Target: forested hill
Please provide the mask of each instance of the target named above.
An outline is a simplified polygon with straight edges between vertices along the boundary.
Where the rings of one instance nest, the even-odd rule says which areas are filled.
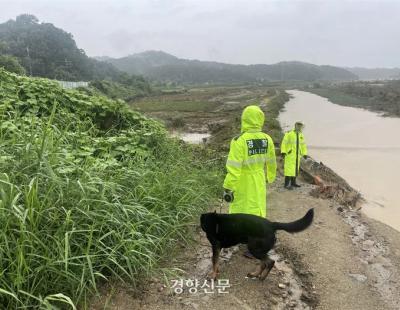
[[[10,20],[4,23],[0,24],[0,41],[2,48],[0,53],[9,55],[15,57],[29,75],[61,80],[88,80],[103,79],[107,78],[115,80],[119,78],[121,74],[113,65],[105,62],[101,62],[87,56],[83,50],[78,48],[71,34],[57,27],[50,23],[40,22],[34,15],[24,14],[19,16],[14,20]]]
[[[312,81],[319,80],[354,80],[359,78],[356,75],[342,68],[330,66],[321,66],[300,62],[285,62],[269,65],[262,64],[252,65],[236,65],[214,62],[194,60],[181,59],[161,51],[149,51],[117,59],[109,58],[97,58],[114,65],[119,69],[132,74],[141,74],[149,78],[160,81],[171,81],[181,83],[237,83],[263,81],[298,80]]]

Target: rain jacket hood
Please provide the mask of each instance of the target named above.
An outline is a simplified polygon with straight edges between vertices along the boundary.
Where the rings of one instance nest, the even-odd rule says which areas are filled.
[[[256,131],[261,131],[264,124],[265,117],[263,112],[258,106],[252,105],[247,107],[243,110],[243,111],[241,119],[241,132]]]

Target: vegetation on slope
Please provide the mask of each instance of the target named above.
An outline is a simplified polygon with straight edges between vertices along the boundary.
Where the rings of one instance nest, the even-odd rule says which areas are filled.
[[[203,160],[204,154],[167,137],[165,129],[159,124],[131,110],[122,101],[114,101],[101,96],[91,96],[76,90],[62,90],[57,83],[44,79],[21,77],[0,69],[0,221],[0,304],[7,309],[32,308],[85,304],[86,297],[97,289],[99,283],[113,278],[135,282],[139,277],[153,268],[167,247],[180,238],[185,238],[185,227],[192,217],[207,207],[220,185],[221,180],[211,163]]]
[[[106,80],[96,80],[89,83],[90,88],[91,88],[110,98],[115,99],[121,99],[127,102],[129,102],[135,99],[151,94],[153,91],[148,81],[140,76],[129,76],[126,74],[125,78],[119,78],[118,82]]]

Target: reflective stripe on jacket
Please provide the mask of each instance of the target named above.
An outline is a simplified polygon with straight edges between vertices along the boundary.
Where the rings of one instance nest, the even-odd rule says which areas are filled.
[[[262,127],[264,123],[264,114],[258,106],[249,106],[243,111],[241,128],[242,134],[231,141],[229,154],[226,165],[227,173],[223,187],[234,192],[234,201],[230,204],[229,213],[243,213],[266,217],[266,182],[271,183],[275,180],[276,174],[276,163],[274,143],[271,137],[265,133],[261,132]]]
[[[303,133],[299,132],[299,133],[294,130],[292,130],[285,133],[284,137],[281,144],[281,153],[285,154],[284,165],[284,175],[293,177],[298,175],[300,165],[300,161],[303,155],[307,155],[307,148],[304,137]]]

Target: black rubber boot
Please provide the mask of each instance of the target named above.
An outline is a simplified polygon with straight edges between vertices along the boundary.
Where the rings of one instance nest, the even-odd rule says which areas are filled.
[[[301,187],[301,186],[296,183],[296,177],[291,177],[291,185],[294,187],[298,187],[296,188]]]
[[[284,187],[289,190],[292,190],[291,181],[291,177],[287,176],[285,176],[285,183]]]

